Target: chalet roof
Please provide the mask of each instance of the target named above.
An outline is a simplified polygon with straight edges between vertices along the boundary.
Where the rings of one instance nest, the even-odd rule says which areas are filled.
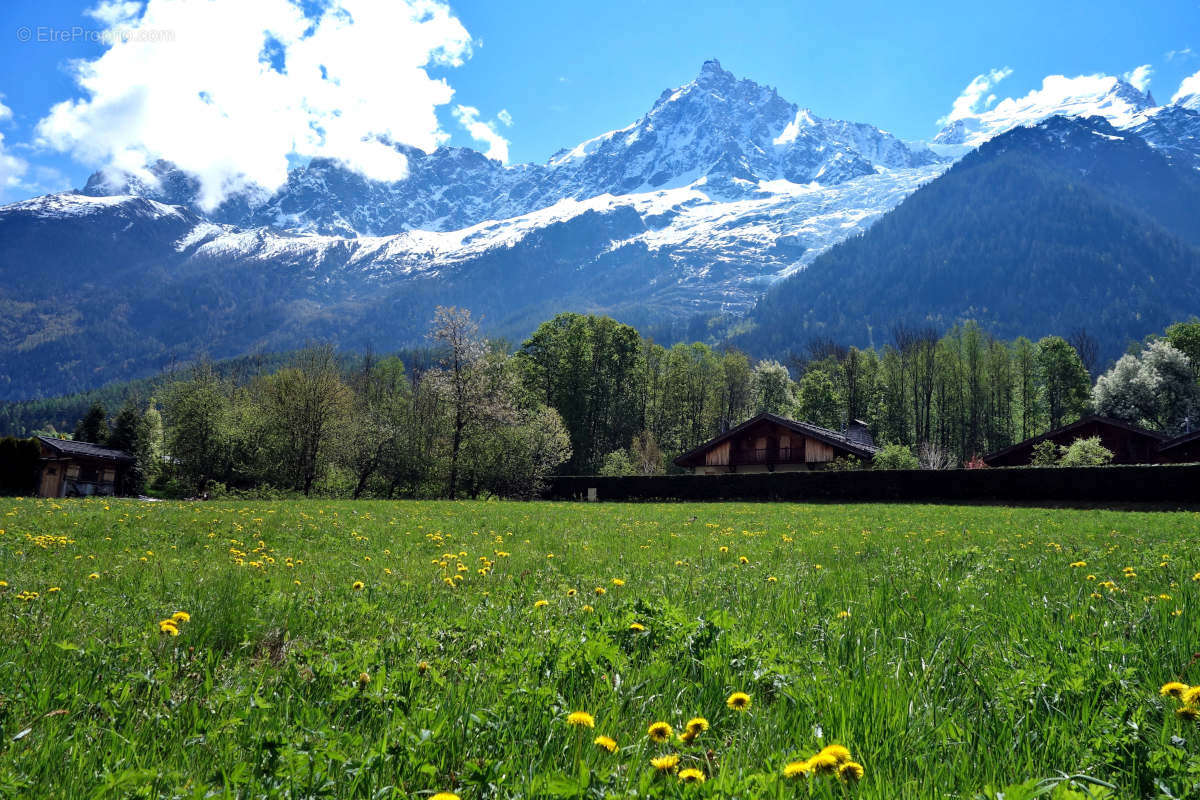
[[[995,459],[999,459],[1024,448],[1031,447],[1041,442],[1067,434],[1091,424],[1098,424],[1120,429],[1161,442],[1167,438],[1164,434],[1113,418],[1099,415],[1089,415],[1069,424],[1017,443],[983,456],[984,463],[990,463]]]
[[[104,447],[90,443],[42,436],[37,436],[38,440],[44,445],[65,456],[75,456],[123,462],[135,460],[129,454],[121,450]]]
[[[673,462],[678,466],[688,466],[688,462],[694,457],[729,439],[738,435],[759,422],[768,421],[863,458],[872,458],[880,449],[873,444],[861,440],[865,437],[856,432],[854,438],[838,432],[809,423],[792,420],[768,413],[762,413],[748,420],[718,436],[679,456]]]
[[[1166,451],[1176,447],[1182,446],[1200,440],[1200,429],[1187,433],[1181,435],[1163,442],[1159,448],[1160,452]]]

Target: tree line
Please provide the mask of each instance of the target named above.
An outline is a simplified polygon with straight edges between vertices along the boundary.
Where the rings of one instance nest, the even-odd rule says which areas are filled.
[[[110,424],[98,403],[79,421],[73,437],[125,449],[138,459],[126,490],[185,495],[234,491],[389,497],[532,496],[551,474],[652,474],[672,470],[671,459],[762,411],[838,430],[853,420],[865,421],[890,463],[940,468],[979,463],[980,456],[1095,412],[1174,434],[1200,422],[1200,320],[1177,324],[1139,344],[1101,375],[1094,340],[1082,329],[1065,338],[1000,340],[970,321],[941,334],[932,327],[895,326],[889,344],[877,350],[842,346],[829,339],[813,339],[781,363],[695,342],[665,347],[608,317],[563,312],[543,324],[517,348],[486,339],[468,310],[439,307],[429,333],[430,352],[410,367],[397,355],[346,357],[327,345],[309,346],[272,370],[240,379],[204,361],[157,385],[147,403],[127,402]]]

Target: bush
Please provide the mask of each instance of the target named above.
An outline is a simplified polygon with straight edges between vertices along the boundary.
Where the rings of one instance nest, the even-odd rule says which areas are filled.
[[[1059,447],[1053,442],[1049,440],[1045,440],[1033,446],[1031,466],[1057,466],[1059,457]]]
[[[919,468],[919,461],[908,446],[899,444],[887,444],[875,456],[873,464],[874,469],[910,470]]]
[[[601,467],[598,473],[601,476],[612,477],[631,476],[635,474],[635,470],[626,450],[617,450],[608,454],[604,459]]]
[[[1102,466],[1112,462],[1114,455],[1111,451],[1101,445],[1099,436],[1087,438],[1078,438],[1068,447],[1062,448],[1062,455],[1059,461],[1059,466]]]

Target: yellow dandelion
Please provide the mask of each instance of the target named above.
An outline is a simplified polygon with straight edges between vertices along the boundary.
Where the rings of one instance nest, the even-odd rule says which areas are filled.
[[[734,692],[726,699],[726,705],[733,710],[741,711],[745,711],[749,709],[752,701],[749,695],[743,692]]]
[[[1160,695],[1165,696],[1171,696],[1177,699],[1182,698],[1183,694],[1189,689],[1189,685],[1176,681],[1171,681],[1164,684],[1160,690]]]
[[[417,665],[417,669],[419,673],[424,673],[428,671],[430,667],[429,662],[422,660]]]
[[[856,782],[862,779],[864,772],[864,768],[856,762],[851,761],[847,761],[840,766],[837,772],[838,778],[845,782]]]
[[[749,559],[745,556],[740,556],[738,560],[740,564],[745,565],[749,563]]]
[[[644,631],[646,630],[645,626],[637,622],[635,622],[630,624],[630,630],[638,632]]]
[[[765,580],[769,583],[776,583],[778,579],[774,576],[768,576]]]
[[[191,618],[189,613],[184,611],[176,611],[171,618],[176,624],[183,622],[190,622]]]
[[[611,754],[616,752],[618,747],[616,742],[613,738],[602,735],[595,738],[593,744],[598,748],[606,751]]]
[[[355,581],[352,585],[352,589],[355,591],[360,591],[364,588],[365,584],[361,581]]]
[[[170,619],[160,621],[159,626],[159,630],[161,634],[169,635],[174,637],[179,635],[179,631],[175,624]]]
[[[820,751],[819,755],[828,756],[834,758],[839,765],[851,761],[851,756],[850,752],[846,747],[837,744],[833,744],[825,747]]]
[[[595,728],[595,723],[594,718],[590,713],[583,711],[576,711],[570,713],[567,717],[566,721],[569,726],[578,727]]]
[[[533,605],[534,608],[540,608],[544,607],[548,605],[548,601],[543,599],[538,599]]]
[[[440,792],[431,796],[430,800],[460,800],[459,795],[449,792]]]
[[[682,770],[678,774],[679,780],[684,783],[702,783],[707,779],[701,770],[694,768],[687,768]]]
[[[602,596],[606,594],[607,590],[601,586],[597,586],[594,590],[594,594],[598,596]]]
[[[585,604],[585,605],[581,607],[581,611],[588,613],[594,612],[594,607],[589,604]]]
[[[783,772],[784,778],[793,779],[810,776],[812,773],[812,765],[807,761],[794,761],[789,763],[784,767]]]
[[[722,546],[720,547],[719,548],[719,552],[722,553],[728,553],[729,548],[726,546]]]
[[[1200,686],[1193,686],[1181,692],[1180,699],[1185,705],[1194,706],[1200,706]]]
[[[100,575],[97,573],[92,573],[87,577],[91,580],[96,580],[100,578]]]
[[[822,752],[812,757],[809,761],[810,765],[815,773],[825,775],[830,775],[835,773],[839,766],[838,760],[832,755]]]
[[[358,684],[360,689],[364,689],[371,682],[371,678],[369,674],[365,672],[361,672],[358,678]]]
[[[850,617],[851,613],[847,610],[843,610],[837,614],[838,619],[845,619]]]
[[[708,720],[702,717],[696,717],[691,719],[687,722],[685,727],[688,732],[695,731],[698,733],[706,731],[710,728]]]
[[[48,588],[47,593],[55,593],[61,591],[61,588],[57,586],[53,586]]]
[[[1194,720],[1200,717],[1200,709],[1192,706],[1182,706],[1176,709],[1176,714],[1183,719]]]
[[[651,764],[658,772],[670,772],[674,770],[678,764],[679,760],[679,756],[674,754],[670,754],[657,757],[651,759]]]
[[[1073,562],[1069,565],[1071,568],[1075,568],[1086,567],[1087,565],[1086,561],[1081,560]]]
[[[667,722],[659,721],[650,725],[647,731],[648,738],[657,743],[669,742],[673,735],[672,727]]]
[[[625,580],[618,578],[613,578],[611,582],[614,586],[620,587],[625,585]],[[1197,574],[1200,575],[1200,573]]]

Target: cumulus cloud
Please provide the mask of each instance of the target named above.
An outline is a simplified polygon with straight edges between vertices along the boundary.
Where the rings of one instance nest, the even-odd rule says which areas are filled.
[[[1200,70],[1194,74],[1184,79],[1181,83],[1179,88],[1172,98],[1171,102],[1174,103],[1190,96],[1200,97]],[[1196,107],[1200,107],[1200,101],[1197,100]]]
[[[507,127],[513,126],[513,119],[510,113],[506,109],[502,109],[497,115],[498,120]]]
[[[1137,67],[1130,71],[1123,74],[1123,79],[1141,92],[1145,92],[1149,87],[1153,70],[1150,64],[1145,64]]]
[[[485,154],[489,158],[507,163],[509,141],[499,134],[494,123],[479,120],[479,110],[473,106],[457,105],[452,114],[473,139],[489,146]]]
[[[939,124],[947,124],[956,120],[977,115],[982,110],[981,105],[991,106],[995,99],[995,94],[989,95],[989,90],[1012,73],[1012,69],[1008,67],[994,69],[975,77],[955,100],[949,115],[939,120]]]
[[[326,0],[317,11],[305,0],[212,0],[188,3],[171,0],[149,0],[144,4],[105,0],[91,13],[123,32],[99,58],[74,63],[74,74],[84,96],[59,103],[38,123],[38,142],[68,153],[85,163],[153,180],[146,168],[160,157],[199,177],[204,206],[212,207],[231,191],[256,187],[271,190],[285,183],[290,158],[330,157],[371,178],[392,181],[407,176],[407,161],[392,145],[402,143],[430,151],[448,138],[437,122],[436,108],[450,102],[454,89],[425,70],[432,65],[458,66],[472,54],[471,36],[442,0]]]
[[[11,154],[6,147],[4,134],[0,131],[0,199],[9,198],[24,193],[25,186],[23,180],[28,170],[29,166],[25,160]],[[0,123],[6,123],[12,116],[11,110],[0,101]]]

